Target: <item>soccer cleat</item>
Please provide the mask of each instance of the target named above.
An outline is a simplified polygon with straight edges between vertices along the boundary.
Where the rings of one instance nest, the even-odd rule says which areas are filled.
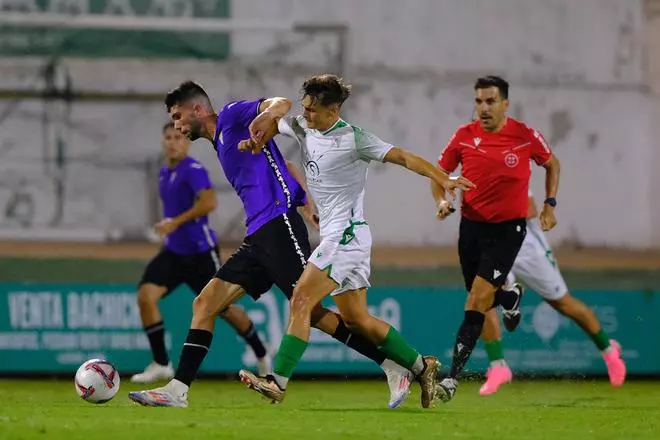
[[[390,398],[388,406],[393,409],[398,407],[403,403],[410,393],[410,386],[413,379],[413,376],[411,372],[388,359],[386,359],[381,366],[386,375],[390,392]]]
[[[272,372],[272,362],[271,358],[268,354],[261,358],[258,358],[256,362],[257,366],[258,376],[264,377]]]
[[[249,388],[259,393],[263,396],[271,401],[271,403],[280,403],[283,401],[285,394],[285,390],[282,390],[271,375],[264,377],[259,377],[246,370],[240,370],[239,375],[241,382],[245,384]]]
[[[415,378],[419,381],[421,388],[421,404],[423,408],[427,408],[431,407],[434,401],[437,374],[441,364],[437,358],[433,356],[426,356],[422,358],[425,365],[423,371]]]
[[[620,387],[624,383],[626,376],[626,366],[621,356],[621,346],[616,340],[610,340],[610,349],[602,354],[608,371],[608,376],[613,387]]]
[[[499,387],[504,384],[511,382],[512,378],[512,373],[508,365],[504,364],[505,365],[497,365],[489,368],[486,374],[486,382],[481,387],[479,392],[481,396],[493,394],[498,391]]]
[[[128,394],[129,399],[143,406],[154,407],[179,407],[184,408],[188,407],[187,394],[187,390],[179,389],[172,381],[165,386],[151,390],[132,392]]]
[[[147,366],[143,372],[132,376],[130,380],[134,383],[147,384],[155,382],[159,380],[171,380],[174,376],[174,372],[171,362],[166,365],[161,365],[155,362],[152,362]]]
[[[447,377],[438,384],[435,389],[436,393],[436,397],[440,399],[444,403],[446,403],[453,399],[459,382],[455,379]]]
[[[521,320],[521,315],[520,306],[522,298],[524,294],[524,289],[522,285],[518,283],[516,283],[506,290],[517,292],[518,298],[513,308],[507,310],[503,310],[503,322],[505,327],[507,331],[511,332],[515,331]]]

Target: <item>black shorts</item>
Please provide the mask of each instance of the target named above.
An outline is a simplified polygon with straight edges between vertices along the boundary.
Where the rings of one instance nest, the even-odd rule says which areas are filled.
[[[513,265],[526,235],[526,219],[518,219],[497,223],[491,223],[472,221],[463,217],[460,224],[459,241],[458,249],[461,267],[463,273],[466,289],[471,290],[474,279],[478,275],[497,287],[501,286],[505,283],[507,276]]]
[[[256,300],[275,284],[290,299],[293,293],[293,288],[304,269],[311,252],[307,229],[302,217],[294,209],[287,213],[273,219],[245,239],[241,246],[216,273],[215,277],[240,286],[252,297]]]
[[[186,255],[177,254],[164,248],[149,262],[145,269],[139,284],[150,283],[166,287],[169,293],[181,284],[186,284],[192,289],[195,294],[199,294],[206,285],[212,278],[221,265],[218,246],[208,252]]]

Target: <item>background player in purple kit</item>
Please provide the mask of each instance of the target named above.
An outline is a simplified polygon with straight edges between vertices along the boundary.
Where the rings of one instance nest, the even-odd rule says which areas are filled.
[[[216,233],[209,227],[208,216],[218,204],[207,172],[203,165],[188,155],[190,140],[174,129],[174,125],[171,121],[163,127],[162,145],[165,156],[165,163],[161,169],[159,177],[159,193],[162,203],[164,219],[155,225],[156,232],[164,238],[163,248],[147,265],[141,278],[137,297],[142,323],[150,343],[153,360],[142,373],[132,376],[131,381],[135,383],[149,383],[159,380],[170,380],[175,375],[166,350],[164,324],[157,302],[182,284],[188,285],[198,295],[220,267],[219,249]],[[230,306],[221,315],[245,340],[252,348],[257,359],[258,370],[262,375],[270,372],[270,360],[252,322],[243,310],[235,306]]]
[[[188,406],[187,393],[208,351],[212,341],[215,318],[246,293],[256,300],[275,284],[290,300],[294,286],[304,269],[311,252],[306,226],[297,209],[302,208],[304,215],[314,223],[314,208],[307,202],[303,185],[293,176],[300,171],[291,170],[274,141],[268,141],[261,154],[246,154],[238,150],[238,143],[250,137],[248,126],[260,112],[271,112],[281,118],[290,108],[292,103],[285,98],[250,101],[234,101],[227,104],[216,114],[205,91],[196,83],[187,81],[169,93],[164,101],[176,129],[193,141],[202,137],[212,142],[226,177],[242,201],[246,215],[246,236],[242,245],[217,272],[193,303],[193,319],[174,379],[164,387],[151,390],[129,393],[129,398],[143,405],[184,407]],[[359,334],[352,333],[338,315],[318,305],[312,315],[312,325],[379,364],[387,376],[390,389],[390,407],[399,406],[408,394],[412,376],[410,372],[389,359],[372,343]]]

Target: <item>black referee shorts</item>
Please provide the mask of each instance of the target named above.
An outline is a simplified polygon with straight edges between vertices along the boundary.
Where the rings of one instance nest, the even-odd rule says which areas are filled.
[[[167,288],[167,294],[178,287],[181,284],[186,284],[192,289],[195,294],[199,294],[221,266],[220,260],[219,247],[215,248],[203,253],[185,255],[177,254],[165,248],[164,248],[149,262],[144,271],[139,285],[147,283],[163,286]]]
[[[514,263],[526,235],[526,219],[518,219],[497,223],[478,222],[462,217],[460,225],[458,249],[461,267],[467,291],[471,290],[474,279],[478,275],[497,287],[503,286]]]
[[[307,229],[303,219],[295,209],[290,211],[271,220],[251,235],[246,238],[241,246],[215,274],[216,278],[241,286],[255,301],[275,284],[290,300],[296,282],[302,274],[311,252]]]

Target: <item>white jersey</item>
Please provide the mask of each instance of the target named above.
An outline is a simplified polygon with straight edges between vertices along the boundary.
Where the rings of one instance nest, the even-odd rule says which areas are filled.
[[[365,222],[363,203],[369,162],[373,160],[382,162],[385,156],[392,146],[373,135],[340,119],[330,128],[324,132],[308,128],[305,119],[301,116],[285,116],[279,120],[278,128],[280,133],[295,138],[302,148],[302,157],[304,165],[308,190],[317,206],[320,220],[320,233],[322,238],[340,238],[347,229]]]

